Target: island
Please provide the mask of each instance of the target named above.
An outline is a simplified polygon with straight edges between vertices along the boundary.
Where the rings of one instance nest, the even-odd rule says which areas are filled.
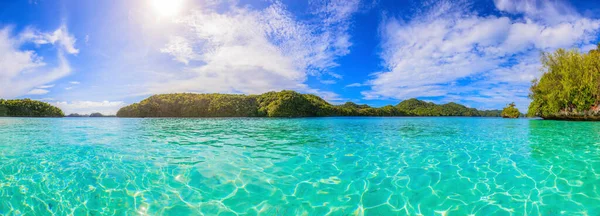
[[[501,110],[479,110],[455,103],[449,103],[441,105],[416,99],[405,100],[394,106],[373,107],[349,102],[339,105],[334,105],[313,94],[303,94],[288,90],[277,92],[269,92],[258,95],[224,94],[206,94],[186,93],[164,94],[154,95],[141,101],[122,108],[117,112],[117,117],[315,117],[338,116],[465,116],[500,117]]]
[[[501,117],[506,118],[519,118],[520,114],[521,115],[520,111],[516,108],[516,106],[513,101],[512,103],[508,104],[502,111],[501,113]]]
[[[16,99],[8,100],[0,99],[0,117],[63,117],[64,115],[63,111],[57,107],[56,107],[44,102],[28,99]]]
[[[529,97],[532,101],[528,109],[527,116],[537,116],[544,119],[565,120],[600,120],[600,43],[597,49],[592,50],[587,53],[582,53],[577,50],[569,50],[559,49],[553,53],[543,53],[541,59],[544,72],[540,78],[533,81],[530,89],[530,93]]]
[[[66,116],[67,117],[116,117],[116,115],[105,115],[101,113],[97,112],[93,112],[95,113],[87,114],[72,113]]]

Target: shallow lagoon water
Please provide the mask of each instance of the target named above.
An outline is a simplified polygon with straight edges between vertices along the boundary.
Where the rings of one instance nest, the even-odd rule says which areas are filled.
[[[600,215],[600,123],[488,118],[310,118],[288,119],[245,118],[179,119],[63,118],[58,119],[0,118],[0,215],[40,214],[113,215],[161,214],[168,215],[352,215],[566,215]]]

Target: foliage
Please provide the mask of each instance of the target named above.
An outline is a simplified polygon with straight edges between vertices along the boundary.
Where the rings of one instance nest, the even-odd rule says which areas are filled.
[[[252,117],[259,116],[258,107],[257,96],[252,95],[248,96],[243,95],[221,94],[204,94],[178,93],[176,94],[164,94],[152,96],[139,102],[122,108],[117,112],[117,116],[122,117]]]
[[[501,110],[479,110],[477,116],[486,117],[499,117],[501,113]]]
[[[5,106],[0,102],[0,117],[8,116],[8,108]]]
[[[21,117],[63,117],[64,113],[58,108],[49,104],[44,102],[27,99],[22,99],[6,100],[0,99],[0,116]]]
[[[513,101],[513,103],[508,104],[502,111],[501,116],[504,118],[517,118],[521,115],[520,111],[516,108],[516,106]]]
[[[271,117],[298,117],[321,116],[327,116],[333,114],[333,108],[330,104],[318,97],[313,95],[305,95],[292,91],[283,91],[279,92],[270,92],[260,95],[257,99],[259,107],[258,110],[261,115]]]
[[[593,50],[588,53],[581,53],[576,50],[569,50],[560,49],[552,53],[543,53],[541,60],[542,61],[544,73],[539,80],[533,80],[529,96],[532,101],[527,112],[529,116],[539,116],[543,118],[566,118],[588,116],[595,116],[599,114],[598,109],[598,105],[600,101],[600,52]],[[598,47],[600,51],[600,43]]]
[[[438,105],[430,102],[426,102],[415,98],[403,101],[396,106],[399,110],[408,114],[412,116],[475,116],[494,117],[498,117],[501,111],[495,110],[489,110],[481,111],[473,108],[469,108],[463,105],[458,104],[453,102],[441,105]]]
[[[187,93],[154,95],[137,103],[121,108],[116,115],[122,117],[304,117],[327,116],[454,116],[499,116],[499,111],[480,111],[454,103],[439,105],[414,99],[407,100],[395,106],[390,105],[378,108],[371,107],[367,105],[360,105],[350,102],[340,105],[333,105],[315,95],[309,94],[302,94],[288,90],[277,92],[269,92],[259,95],[208,94],[197,94]]]

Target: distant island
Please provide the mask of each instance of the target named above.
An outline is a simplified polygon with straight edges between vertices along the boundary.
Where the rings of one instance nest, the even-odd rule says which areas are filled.
[[[47,103],[39,101],[28,99],[18,99],[8,100],[0,99],[0,117],[63,117],[64,115],[63,111],[60,109]]]
[[[541,59],[545,73],[541,76],[539,80],[534,80],[531,87],[529,96],[532,101],[530,104],[527,115],[530,116],[538,116],[545,119],[566,120],[600,120],[600,43],[598,48],[587,53],[581,53],[576,50],[569,50],[559,49],[553,53],[544,53]]]
[[[389,105],[377,108],[350,102],[340,105],[333,105],[315,95],[309,94],[303,94],[293,91],[285,90],[278,92],[269,92],[258,95],[218,94],[203,94],[187,93],[165,94],[155,95],[141,101],[122,108],[117,112],[117,117],[315,117],[338,116],[465,116],[500,117],[501,110],[479,110],[454,103],[440,105],[416,99],[405,100],[394,106]]]
[[[84,114],[72,113],[66,116],[67,117],[116,117],[116,115],[104,115],[101,113],[96,112],[94,113],[88,114]]]

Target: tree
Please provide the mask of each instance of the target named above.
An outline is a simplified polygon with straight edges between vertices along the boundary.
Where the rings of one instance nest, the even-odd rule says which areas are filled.
[[[600,101],[600,51],[600,43],[597,50],[593,50],[587,53],[581,53],[576,50],[569,50],[559,49],[553,53],[543,53],[541,60],[543,65],[544,74],[537,80],[532,81],[529,97],[532,101],[528,110],[528,116],[539,116],[543,118],[556,119],[587,119],[599,117],[598,105]]]
[[[521,113],[520,112],[516,107],[515,103],[513,102],[509,104],[502,110],[501,116],[504,118],[517,118],[519,117]]]

